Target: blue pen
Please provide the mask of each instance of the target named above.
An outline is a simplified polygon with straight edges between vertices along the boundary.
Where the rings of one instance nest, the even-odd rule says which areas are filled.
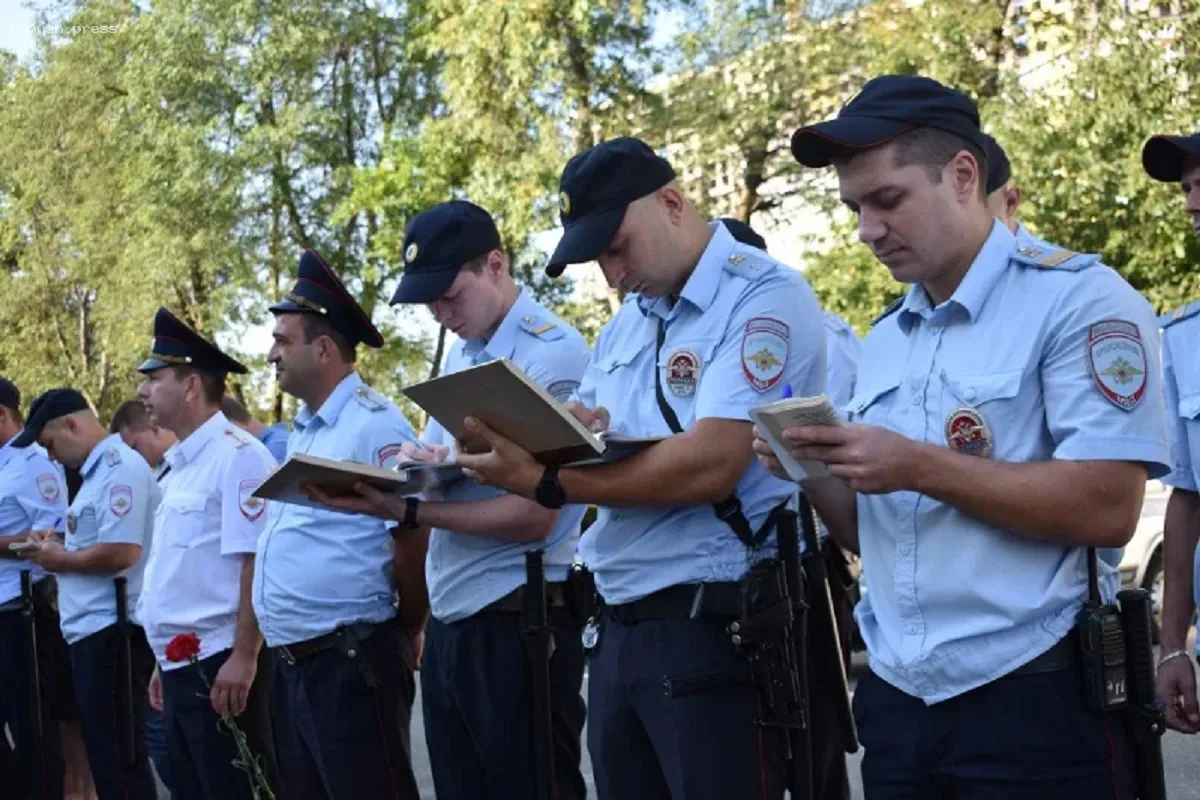
[[[782,389],[782,396],[785,400],[793,397],[793,392],[790,383],[784,383]]]

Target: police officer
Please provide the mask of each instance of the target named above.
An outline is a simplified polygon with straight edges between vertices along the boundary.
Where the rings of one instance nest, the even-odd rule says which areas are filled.
[[[39,445],[18,449],[11,445],[25,423],[20,410],[20,392],[12,382],[0,376],[0,478],[0,728],[7,724],[14,747],[10,754],[7,741],[0,739],[0,750],[5,752],[1,777],[16,797],[62,797],[64,764],[54,706],[74,699],[65,650],[54,601],[54,582],[40,567],[20,561],[10,545],[25,542],[31,532],[64,530],[68,496],[61,467],[53,464]],[[42,733],[39,745],[32,728],[33,712],[29,689],[32,681],[27,666],[29,631],[22,609],[20,572],[30,570],[34,585],[37,655],[41,689]]]
[[[1200,597],[1200,493],[1200,362],[1195,355],[1200,338],[1200,300],[1161,317],[1164,385],[1172,436],[1172,471],[1163,481],[1172,487],[1164,524],[1164,590],[1157,683],[1160,696],[1165,700],[1167,725],[1178,731],[1191,734],[1200,732],[1200,709],[1197,704],[1195,672],[1185,643]],[[1189,136],[1154,136],[1145,143],[1141,157],[1147,174],[1155,180],[1179,184],[1183,191],[1186,212],[1190,214],[1194,231],[1200,236],[1200,132]]]
[[[36,540],[39,548],[22,555],[58,576],[61,628],[69,648],[76,700],[81,714],[83,735],[95,787],[101,800],[153,800],[157,795],[145,747],[144,728],[148,681],[155,663],[141,627],[119,619],[113,577],[124,576],[128,603],[137,603],[159,492],[148,465],[114,435],[108,435],[82,395],[73,389],[52,389],[32,402],[25,430],[13,440],[13,447],[24,448],[38,441],[57,462],[78,469],[84,482],[68,509],[65,543],[51,537]],[[128,675],[119,665],[127,642],[129,651]],[[124,732],[132,725],[134,750],[129,750]]]
[[[867,335],[849,416],[854,425],[801,427],[786,431],[796,457],[827,461],[833,477],[804,482],[835,537],[860,547],[868,590],[856,610],[871,668],[855,687],[854,704],[865,754],[862,770],[866,797],[1133,797],[1129,738],[1119,718],[1086,709],[1074,626],[1088,590],[1087,548],[1121,548],[1136,526],[1147,476],[1164,475],[1168,456],[1152,311],[1131,287],[1093,256],[1020,245],[983,203],[987,168],[976,105],[964,95],[922,76],[875,78],[831,120],[796,131],[791,150],[806,167],[836,166],[841,198],[858,217],[860,238],[908,290]],[[1101,596],[1111,602],[1120,578],[1109,562],[1098,564]],[[757,439],[755,449],[773,470],[779,469],[766,442]]]
[[[268,644],[277,649],[278,688],[274,704],[285,795],[289,798],[417,800],[418,792],[410,758],[409,722],[415,694],[414,639],[420,635],[427,613],[423,571],[428,532],[409,524],[393,542],[392,525],[374,517],[279,502],[271,505],[266,531],[259,541],[254,587],[254,607]],[[416,441],[412,427],[395,405],[365,384],[356,369],[356,346],[381,347],[384,339],[317,251],[307,250],[300,259],[296,283],[285,299],[270,308],[277,318],[269,357],[281,389],[303,401],[289,440],[289,452],[390,467],[398,462],[403,444]]]
[[[556,277],[567,264],[597,260],[609,284],[630,293],[621,309],[600,333],[572,409],[584,424],[634,436],[665,436],[665,440],[619,463],[579,468],[544,468],[518,447],[471,419],[467,427],[490,442],[491,452],[457,457],[484,480],[556,508],[566,503],[596,504],[599,516],[581,539],[580,554],[592,570],[605,607],[589,669],[588,738],[600,798],[674,798],[782,797],[785,733],[758,725],[761,697],[745,678],[745,664],[732,645],[726,626],[740,615],[740,582],[753,564],[773,550],[774,521],[795,488],[768,475],[750,457],[749,409],[781,398],[786,383],[798,394],[818,394],[825,388],[824,335],[816,300],[800,273],[735,240],[722,224],[707,222],[682,194],[670,164],[638,139],[618,137],[572,157],[560,179],[560,210],[565,232],[546,271]]]
[[[226,396],[222,401],[221,407],[222,411],[230,421],[263,443],[279,463],[286,461],[287,453],[288,426],[284,423],[278,423],[268,426],[253,417],[242,403],[232,396]]]
[[[405,500],[363,487],[364,498],[333,502],[337,506],[403,521],[411,504],[416,525],[432,527],[425,573],[431,609],[421,667],[423,716],[437,796],[446,800],[537,796],[536,765],[532,750],[531,681],[519,624],[526,576],[524,553],[540,548],[547,577],[546,594],[556,647],[550,662],[555,775],[559,798],[584,798],[587,790],[579,767],[585,708],[580,694],[583,673],[582,620],[572,617],[568,579],[585,507],[546,508],[533,501],[468,481],[455,481],[444,488],[438,501]],[[499,358],[508,358],[560,402],[568,400],[578,386],[590,351],[582,336],[552,313],[515,282],[492,215],[471,202],[458,200],[437,205],[412,219],[405,235],[405,272],[391,303],[427,303],[436,320],[460,338],[445,357],[444,375]],[[405,447],[405,457],[441,459],[455,442],[436,420],[430,420],[422,439],[426,452]]]
[[[137,611],[159,664],[150,685],[151,702],[163,707],[176,800],[227,800],[251,796],[247,774],[234,763],[239,753],[221,718],[231,719],[242,730],[270,785],[278,787],[269,708],[272,669],[252,610],[250,592],[256,542],[265,522],[265,503],[252,493],[276,466],[265,446],[230,423],[218,409],[228,374],[248,371],[162,307],[155,316],[152,352],[138,369],[146,376],[137,390],[155,424],[172,431],[179,440],[164,456],[170,468],[155,524],[154,542]],[[196,663],[173,663],[166,658],[167,645],[178,635],[196,633],[202,645]]]
[[[810,693],[809,704],[813,730],[818,733],[812,737],[812,797],[816,800],[849,800],[849,778],[839,721],[836,692],[829,688],[842,680],[842,675],[826,675],[818,672],[818,665],[825,664],[815,653],[815,648],[828,645],[811,637],[806,642],[809,652],[807,663],[809,685],[822,687]],[[838,316],[827,310],[822,313],[826,336],[826,395],[835,408],[843,408],[852,396],[861,343],[853,329]],[[840,547],[829,540],[826,526],[820,525],[819,530],[834,616],[838,630],[840,653],[845,670],[849,668],[853,600],[850,591],[853,587],[845,556]],[[734,218],[721,218],[721,222],[739,242],[767,251],[765,239],[748,224]]]

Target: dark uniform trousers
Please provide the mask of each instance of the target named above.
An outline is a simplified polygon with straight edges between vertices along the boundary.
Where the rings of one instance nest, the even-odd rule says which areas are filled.
[[[237,800],[254,797],[247,772],[233,763],[239,758],[234,738],[211,706],[210,686],[231,652],[227,649],[194,664],[161,672],[167,747],[173,780],[172,800]],[[279,796],[280,785],[273,739],[270,700],[274,678],[272,653],[264,646],[259,653],[256,676],[248,696],[246,710],[234,720],[244,734],[251,752],[256,756],[273,791]]]
[[[353,657],[335,646],[289,664],[287,647],[276,648],[277,684],[275,695],[277,744],[286,800],[420,800],[411,762],[410,721],[415,695],[414,661],[411,642],[395,619],[376,626],[361,642]]]
[[[1077,668],[1027,675],[1014,673],[949,700],[931,705],[900,691],[869,671],[860,679],[852,702],[864,752],[862,769],[866,800],[1134,800],[1132,744],[1119,716],[1093,713],[1084,708],[1082,679]]]
[[[76,696],[81,716],[83,736],[90,766],[99,800],[155,800],[157,794],[145,744],[145,719],[148,702],[147,686],[154,667],[154,657],[140,626],[133,626],[130,638],[130,659],[132,678],[132,705],[135,749],[130,753],[126,747],[127,715],[129,710],[124,706],[121,682],[125,679],[119,667],[119,648],[123,645],[124,635],[119,626],[113,625],[76,642],[69,647]]]
[[[421,671],[423,715],[436,792],[439,800],[532,800],[537,797],[536,764],[533,753],[531,678],[520,630],[520,613],[488,609],[463,620],[448,624],[429,619]],[[586,711],[581,692],[585,657],[581,641],[581,627],[564,607],[548,609],[556,644],[550,661],[552,735],[557,800],[583,800],[587,788],[581,772],[581,737]]]
[[[69,654],[61,632],[56,605],[56,582],[51,576],[36,582],[34,589],[34,609],[40,693],[42,732],[40,744],[35,743],[32,706],[28,689],[31,683],[28,667],[28,628],[17,598],[0,611],[0,732],[7,723],[16,750],[10,750],[8,741],[0,736],[0,787],[4,797],[23,798],[61,798],[63,794],[64,764],[58,722],[79,719],[72,684]]]
[[[757,690],[747,682],[733,682],[671,697],[666,690],[667,682],[744,670],[745,662],[736,654],[726,629],[730,619],[708,617],[659,619],[626,624],[619,621],[606,608],[597,646],[591,657],[589,669],[588,736],[599,800],[729,800],[781,800],[785,788],[787,743],[783,731],[756,725],[760,699]]]

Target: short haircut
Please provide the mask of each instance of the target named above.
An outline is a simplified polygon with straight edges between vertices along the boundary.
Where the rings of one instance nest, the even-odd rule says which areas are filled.
[[[134,399],[125,402],[117,409],[112,418],[110,425],[110,433],[119,433],[124,430],[129,430],[133,432],[138,432],[149,429],[151,425],[149,414],[143,402],[139,399]]]
[[[313,314],[304,313],[300,315],[306,344],[310,344],[321,336],[327,336],[333,341],[342,359],[348,363],[354,363],[356,359],[356,348],[345,336],[339,332],[323,317]]]
[[[484,267],[488,261],[491,253],[496,251],[505,252],[499,248],[492,248],[494,249],[473,258],[462,265],[461,270],[477,274],[482,273]]]
[[[979,146],[955,134],[929,127],[918,127],[901,135],[884,145],[892,148],[893,162],[896,167],[915,165],[923,167],[932,182],[941,183],[942,169],[961,151],[966,150],[977,161],[979,178],[978,195],[985,199],[988,164],[985,153]],[[855,149],[839,148],[834,151],[834,164],[845,163],[864,151]]]
[[[227,395],[221,401],[220,408],[225,417],[234,422],[245,424],[251,422],[252,418],[245,406],[234,397]]]
[[[219,405],[224,397],[225,391],[226,376],[222,374],[217,375],[186,365],[172,365],[168,368],[173,370],[177,380],[183,381],[193,374],[199,377],[205,401],[213,405]]]

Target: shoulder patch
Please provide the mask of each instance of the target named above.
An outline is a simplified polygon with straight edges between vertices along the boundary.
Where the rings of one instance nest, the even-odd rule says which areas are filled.
[[[130,513],[133,503],[133,494],[132,487],[128,485],[119,485],[111,487],[109,495],[109,508],[112,513],[118,517],[125,517]]]
[[[1157,319],[1161,328],[1165,329],[1174,324],[1192,317],[1200,313],[1200,300],[1196,300],[1182,307],[1162,315]]]
[[[783,377],[788,359],[790,346],[790,328],[784,321],[769,317],[755,317],[748,321],[743,332],[741,355],[744,376],[753,389],[761,393],[773,388]]]
[[[36,485],[39,493],[47,502],[56,502],[60,495],[59,479],[56,474],[52,473],[42,473],[36,479]]]
[[[723,267],[726,271],[749,280],[757,280],[770,273],[776,269],[778,263],[757,249],[739,245],[735,247],[725,261]]]
[[[1022,244],[1015,249],[1012,260],[1024,265],[1046,270],[1061,270],[1075,272],[1099,262],[1098,254],[1080,253],[1066,249],[1045,247],[1031,244]]]
[[[121,463],[121,456],[119,450],[115,448],[109,448],[105,454],[106,462],[109,466],[114,466]]]
[[[527,332],[536,337],[545,341],[553,341],[563,338],[566,334],[559,325],[555,322],[532,315],[526,315],[520,321],[520,327]]]
[[[235,447],[239,449],[249,444],[249,439],[239,430],[235,430],[231,428],[226,428],[224,431],[225,436],[231,440]]]
[[[266,509],[266,502],[253,494],[262,483],[262,479],[244,479],[239,482],[238,489],[238,495],[239,511],[248,521],[253,522],[260,518]]]
[[[871,321],[871,326],[874,326],[898,310],[903,305],[905,295],[902,295],[894,301],[879,315]]]
[[[386,399],[376,391],[365,385],[360,385],[354,393],[354,399],[369,410],[374,412],[381,410],[386,407],[387,403]]]

